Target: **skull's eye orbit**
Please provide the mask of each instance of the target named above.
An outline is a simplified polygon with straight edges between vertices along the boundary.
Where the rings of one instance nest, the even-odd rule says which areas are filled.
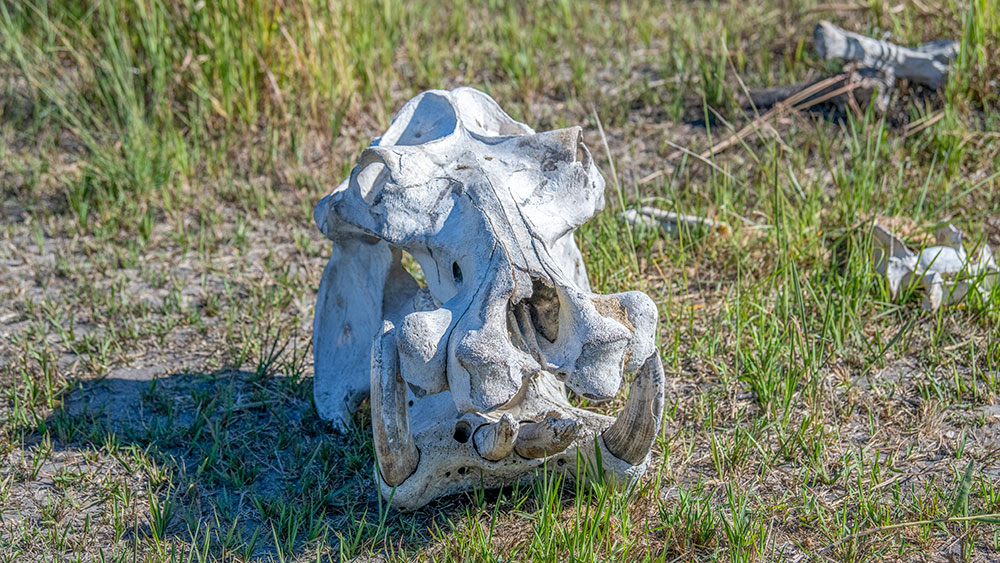
[[[452,273],[454,282],[457,287],[461,288],[463,281],[463,275],[460,267],[457,262],[453,262],[452,267]]]

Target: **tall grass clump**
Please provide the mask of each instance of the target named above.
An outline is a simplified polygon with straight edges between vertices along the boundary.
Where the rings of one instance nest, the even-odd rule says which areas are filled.
[[[962,37],[959,55],[950,77],[949,94],[953,96],[960,96],[964,102],[976,104],[980,110],[1000,107],[1000,90],[997,86],[997,78],[1000,74],[1000,6],[994,0],[972,0],[969,5]]]
[[[941,125],[938,129],[937,142],[952,164],[967,153],[969,147],[994,154],[995,141],[980,133],[994,131],[1000,126],[996,111],[1000,106],[1000,91],[997,84],[997,77],[1000,73],[1000,6],[994,0],[971,0],[965,13],[958,58],[953,65],[945,91],[945,115]]]
[[[362,103],[379,95],[391,66],[392,48],[402,30],[402,8],[398,2],[273,3],[260,0],[135,0],[93,3],[68,0],[31,0],[0,5],[0,69],[21,79],[33,111],[25,118],[39,128],[71,135],[81,148],[79,173],[58,183],[84,230],[139,208],[156,193],[179,190],[196,176],[226,177],[232,164],[228,154],[234,146],[265,129],[283,128],[290,123],[334,123],[350,104]]]

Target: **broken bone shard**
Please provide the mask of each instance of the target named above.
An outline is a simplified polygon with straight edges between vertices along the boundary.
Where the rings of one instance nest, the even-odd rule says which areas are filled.
[[[988,295],[1000,272],[988,244],[984,244],[976,258],[969,257],[962,244],[962,232],[950,224],[944,225],[936,231],[935,236],[937,245],[921,249],[917,252],[911,251],[901,239],[876,223],[873,228],[873,258],[877,272],[886,278],[892,299],[897,298],[902,290],[914,283],[924,290],[923,309],[933,311],[943,305],[960,303],[974,286],[984,297]]]
[[[704,231],[724,235],[730,234],[731,230],[728,224],[703,217],[675,213],[652,207],[644,206],[640,210],[628,209],[622,213],[622,218],[635,227],[641,227],[653,229],[661,228],[668,234],[678,236],[683,229],[693,232]]]
[[[492,487],[530,478],[543,466],[575,474],[577,460],[601,465],[602,473],[621,483],[631,483],[644,473],[662,419],[664,380],[655,342],[658,309],[649,297],[636,291],[603,296],[592,292],[573,231],[604,207],[604,182],[577,127],[537,133],[509,116],[487,95],[471,88],[425,91],[404,105],[386,132],[362,153],[350,176],[315,206],[317,227],[332,241],[332,255],[320,281],[314,325],[314,398],[319,414],[339,431],[346,430],[359,403],[370,393],[376,480],[383,495],[399,508],[415,509],[437,497],[482,486]],[[628,373],[633,375],[625,408],[617,419],[571,406],[567,393],[605,402],[620,393]],[[403,266],[406,253],[415,260],[424,274],[420,283]]]

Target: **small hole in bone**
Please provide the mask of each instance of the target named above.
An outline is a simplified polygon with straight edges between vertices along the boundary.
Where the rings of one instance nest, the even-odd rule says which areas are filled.
[[[465,421],[460,421],[456,424],[453,436],[455,440],[461,443],[466,443],[470,438],[472,433],[470,424]]]
[[[461,287],[463,282],[463,276],[462,271],[457,262],[453,262],[452,267],[452,273],[454,281],[456,286]]]
[[[463,467],[462,467],[457,470],[457,471],[459,475],[465,475],[467,472],[467,468]]]
[[[563,459],[559,459],[558,461],[557,459],[557,466],[561,467],[565,465],[566,463],[567,462]]]

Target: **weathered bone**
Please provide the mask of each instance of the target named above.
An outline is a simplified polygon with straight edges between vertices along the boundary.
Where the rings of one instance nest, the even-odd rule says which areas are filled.
[[[814,44],[820,57],[828,59],[842,59],[858,66],[851,73],[849,81],[858,87],[851,95],[857,97],[870,97],[871,93],[877,92],[874,98],[876,108],[882,112],[886,112],[897,79],[905,79],[936,90],[942,88],[946,82],[951,65],[958,55],[960,44],[952,40],[939,40],[926,43],[915,48],[908,48],[886,41],[878,40],[845,30],[827,21],[821,21],[814,30]]]
[[[471,88],[425,92],[404,105],[385,134],[363,153],[350,176],[315,207],[316,224],[333,243],[333,252],[320,285],[314,333],[315,398],[319,415],[343,431],[361,399],[370,391],[377,480],[384,495],[400,508],[416,508],[441,495],[530,478],[542,466],[575,473],[577,460],[600,464],[618,482],[632,482],[644,473],[662,415],[663,373],[654,343],[658,309],[646,295],[636,292],[607,295],[592,294],[573,231],[604,207],[604,182],[577,127],[539,133],[507,116],[490,97]],[[570,405],[568,391],[598,401],[615,397],[626,374],[638,372],[620,421]],[[404,269],[404,251],[414,258],[423,272],[423,285]]]
[[[622,217],[633,226],[652,229],[661,228],[669,235],[679,235],[682,231],[714,233],[723,236],[727,236],[732,232],[728,224],[708,218],[691,215],[680,214],[644,205],[640,210],[628,209],[622,213]]]
[[[831,60],[842,60],[848,63],[843,74],[830,77],[814,77],[798,83],[748,91],[741,104],[746,108],[756,110],[770,108],[780,114],[791,109],[840,113],[850,108],[857,109],[873,102],[878,111],[885,112],[888,108],[897,79],[905,79],[939,91],[946,83],[951,67],[959,54],[960,42],[952,40],[936,40],[911,48],[853,33],[826,21],[821,21],[814,29],[814,46],[819,57]],[[732,138],[717,145],[712,154],[738,144],[738,139]],[[739,132],[739,138],[743,138],[759,130],[748,126]]]
[[[863,67],[876,69],[893,77],[906,79],[936,89],[940,88],[947,78],[951,63],[956,59],[959,49],[959,42],[951,40],[939,40],[927,43],[913,49],[847,31],[827,21],[821,21],[814,30],[815,47],[820,57],[828,59],[840,59],[856,62]]]

